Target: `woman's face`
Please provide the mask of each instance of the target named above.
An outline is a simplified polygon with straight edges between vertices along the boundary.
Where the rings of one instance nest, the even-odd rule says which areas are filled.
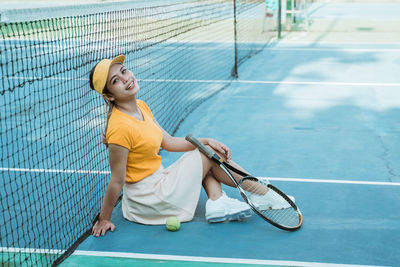
[[[112,93],[115,99],[124,99],[128,97],[136,95],[139,90],[139,86],[138,86],[136,78],[131,71],[129,71],[126,67],[121,64],[117,63],[110,66],[109,72],[107,80],[107,86],[108,90]]]

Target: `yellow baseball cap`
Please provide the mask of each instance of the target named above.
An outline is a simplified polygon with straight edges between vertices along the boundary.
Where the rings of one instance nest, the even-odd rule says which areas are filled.
[[[91,87],[101,95],[106,84],[110,66],[113,64],[118,63],[123,64],[123,63],[125,59],[125,55],[119,55],[111,60],[109,59],[104,59],[102,60],[95,66],[91,80]]]

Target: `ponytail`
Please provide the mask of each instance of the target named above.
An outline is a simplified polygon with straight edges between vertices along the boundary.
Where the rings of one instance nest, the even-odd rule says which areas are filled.
[[[111,116],[113,110],[115,106],[115,103],[112,101],[111,101],[104,99],[105,102],[108,108],[107,115],[107,117],[105,129],[103,133],[102,134],[102,140],[103,144],[105,144],[107,148],[108,146],[107,137],[106,137],[108,126],[109,120]],[[109,90],[108,90],[106,86],[103,90],[103,94],[107,94],[109,95],[111,94]]]

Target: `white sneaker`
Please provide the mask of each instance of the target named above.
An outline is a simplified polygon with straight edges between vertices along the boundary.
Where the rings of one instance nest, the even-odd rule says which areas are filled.
[[[228,197],[224,191],[222,191],[222,195],[221,197],[226,204],[226,205],[229,210],[229,214],[236,214],[242,212],[250,211],[251,209],[251,207],[246,203],[237,199],[232,198]]]
[[[245,203],[236,199],[229,198],[223,191],[222,196],[218,199],[214,201],[210,199],[207,200],[206,205],[206,218],[207,222],[212,223],[221,222],[225,221],[240,220],[251,216],[251,208]]]
[[[279,195],[279,194],[272,190],[268,190],[268,192],[264,195],[252,194],[250,197],[251,202],[259,209],[261,210],[274,209],[286,209],[291,207],[292,206]],[[287,196],[293,201],[291,202],[295,202],[295,198],[292,196]]]

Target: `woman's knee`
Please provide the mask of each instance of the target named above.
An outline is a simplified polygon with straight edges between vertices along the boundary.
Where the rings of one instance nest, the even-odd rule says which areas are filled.
[[[202,153],[201,154],[201,158],[203,166],[203,174],[202,176],[203,178],[206,177],[206,176],[214,165],[213,164],[213,163],[207,156]]]

